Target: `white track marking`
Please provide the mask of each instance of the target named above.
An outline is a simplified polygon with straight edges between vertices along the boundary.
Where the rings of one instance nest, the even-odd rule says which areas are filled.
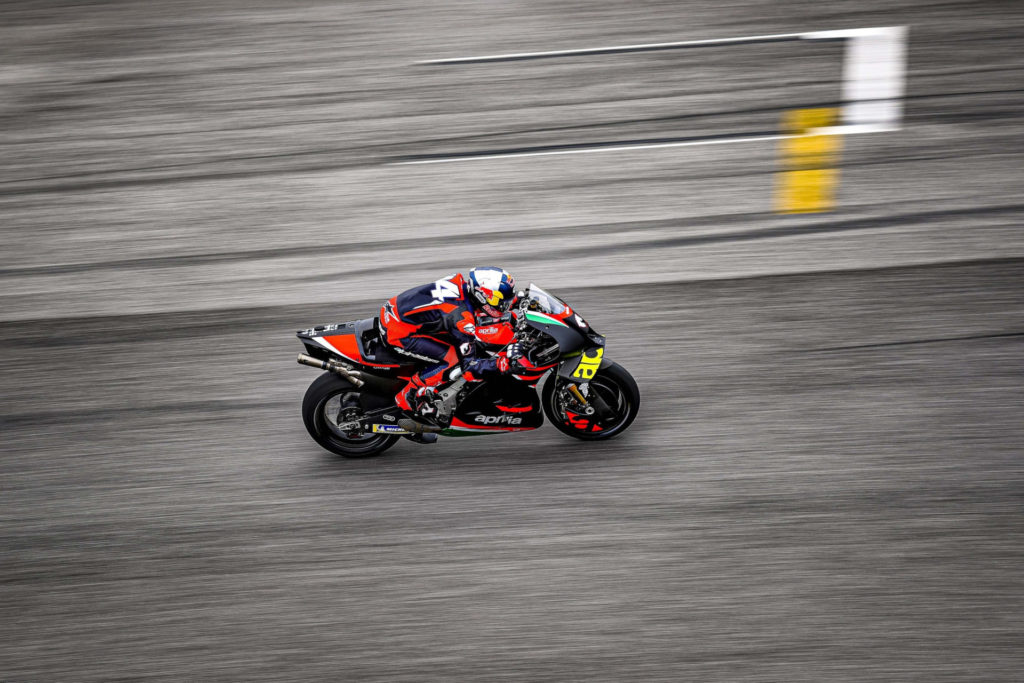
[[[881,124],[873,123],[871,124],[860,124],[833,126],[813,129],[807,132],[810,135],[843,135],[866,134],[898,131],[899,125]]]
[[[809,132],[812,134],[851,134],[874,133],[899,130],[902,113],[902,98],[905,90],[906,26],[890,26],[779,34],[660,43],[627,45],[552,51],[516,53],[419,61],[420,66],[564,57],[628,52],[707,47],[736,44],[798,40],[841,40],[845,42],[843,69],[843,125]],[[599,146],[528,152],[511,151],[492,154],[443,157],[390,162],[396,165],[428,164],[518,157],[541,156],[664,148],[779,140],[794,137],[787,135],[762,135],[756,136],[660,143]]]
[[[543,156],[632,150],[705,145],[779,140],[794,137],[787,135],[764,135],[740,138],[731,138],[676,142],[613,146],[606,146],[530,152],[517,152],[513,151],[486,155],[445,157],[390,162],[395,165],[428,164],[519,157]]]
[[[425,60],[414,62],[419,65],[437,65],[497,61],[521,60],[592,55],[638,51],[649,51],[706,47],[735,44],[766,42],[780,42],[794,40],[836,40],[876,38],[898,41],[905,40],[906,26],[877,27],[761,35],[751,36],[644,44],[609,46],[548,51],[517,53]]]
[[[845,103],[843,110],[843,123],[851,125],[876,125],[899,128],[902,117],[902,101],[905,89],[906,51],[906,40],[907,30],[905,25],[862,30],[851,35],[847,40],[843,65],[842,97]]]
[[[907,27],[866,27],[859,28],[831,30],[808,32],[801,34],[802,39],[815,40],[834,40],[861,37],[886,33],[895,28],[904,29]]]
[[[392,165],[430,164],[507,158],[605,152],[677,147],[784,140],[800,136],[779,134],[770,135],[649,144],[595,147],[531,152],[507,152],[475,156],[459,156],[389,162]],[[833,134],[846,135],[885,132],[898,129],[879,125],[857,125],[853,126],[838,126],[811,130],[806,134],[811,135]]]
[[[800,40],[813,35],[806,33],[787,33],[731,38],[726,38],[647,44],[602,47],[538,52],[516,53],[419,61],[415,64],[429,65],[454,64],[472,62],[536,59],[569,56],[595,55],[596,54],[685,48],[773,41]],[[831,36],[818,36],[814,34],[814,39],[842,39],[843,35]]]

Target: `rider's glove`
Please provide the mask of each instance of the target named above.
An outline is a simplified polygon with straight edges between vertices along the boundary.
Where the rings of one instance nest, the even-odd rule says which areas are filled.
[[[499,372],[503,374],[507,374],[516,370],[518,366],[517,360],[522,356],[521,346],[518,342],[510,345],[504,350],[499,353],[496,358],[496,365]]]
[[[496,369],[502,374],[508,374],[511,370],[512,363],[504,351],[501,351],[496,358]]]

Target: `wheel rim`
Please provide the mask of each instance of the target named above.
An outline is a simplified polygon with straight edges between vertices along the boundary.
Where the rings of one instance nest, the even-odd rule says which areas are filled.
[[[355,453],[371,451],[387,440],[390,435],[369,433],[350,434],[340,428],[338,419],[342,401],[346,395],[354,392],[345,391],[327,395],[316,407],[316,418],[318,430],[323,437],[347,452]]]
[[[567,405],[567,401],[562,391],[556,392],[556,401],[559,416],[563,425],[580,433],[597,436],[609,436],[621,430],[629,418],[631,404],[627,392],[612,378],[598,374],[589,384],[589,393],[598,393],[616,416],[600,423],[595,416],[580,415],[571,410]]]

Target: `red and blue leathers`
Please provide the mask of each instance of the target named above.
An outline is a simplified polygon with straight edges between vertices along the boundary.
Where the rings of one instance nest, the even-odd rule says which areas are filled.
[[[479,379],[490,373],[507,371],[508,359],[501,355],[497,357],[476,358],[476,327],[478,314],[473,307],[462,275],[457,273],[432,283],[410,289],[385,302],[379,316],[381,332],[386,342],[398,352],[429,364],[410,379],[407,385],[396,395],[396,402],[403,410],[412,410],[408,398],[410,390],[441,385],[456,365],[461,366],[468,379]]]

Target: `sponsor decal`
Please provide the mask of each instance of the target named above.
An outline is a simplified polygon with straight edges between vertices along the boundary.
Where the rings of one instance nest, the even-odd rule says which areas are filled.
[[[393,416],[388,414],[382,415],[382,417],[385,421],[392,422],[393,422],[397,419]]]
[[[603,355],[603,348],[598,347],[590,351],[595,354],[592,357],[585,354],[580,358],[579,364],[571,376],[582,379],[592,379],[600,366]]]
[[[372,425],[373,433],[387,433],[404,434],[408,433],[407,431],[402,429],[396,425],[376,424]]]
[[[400,321],[400,320],[390,300],[385,303],[383,310],[385,312],[380,321],[382,325],[386,325],[391,320]]]
[[[328,324],[326,325],[321,325],[310,328],[303,332],[304,335],[309,336],[319,335],[324,333],[333,331],[345,326],[344,324]]]
[[[407,356],[428,362],[435,363],[439,362],[440,359],[431,358],[431,357],[419,354],[414,353],[404,349],[398,346],[392,346],[391,349],[392,349],[406,356]]]
[[[522,423],[522,418],[509,415],[494,416],[486,415],[478,415],[473,421],[477,423],[491,425],[499,424],[518,425]]]
[[[499,328],[495,327],[484,327],[482,328],[478,328],[477,331],[479,334],[486,335],[492,335],[498,333]]]
[[[575,321],[580,328],[587,328],[587,324],[579,315],[575,315],[574,318]]]

